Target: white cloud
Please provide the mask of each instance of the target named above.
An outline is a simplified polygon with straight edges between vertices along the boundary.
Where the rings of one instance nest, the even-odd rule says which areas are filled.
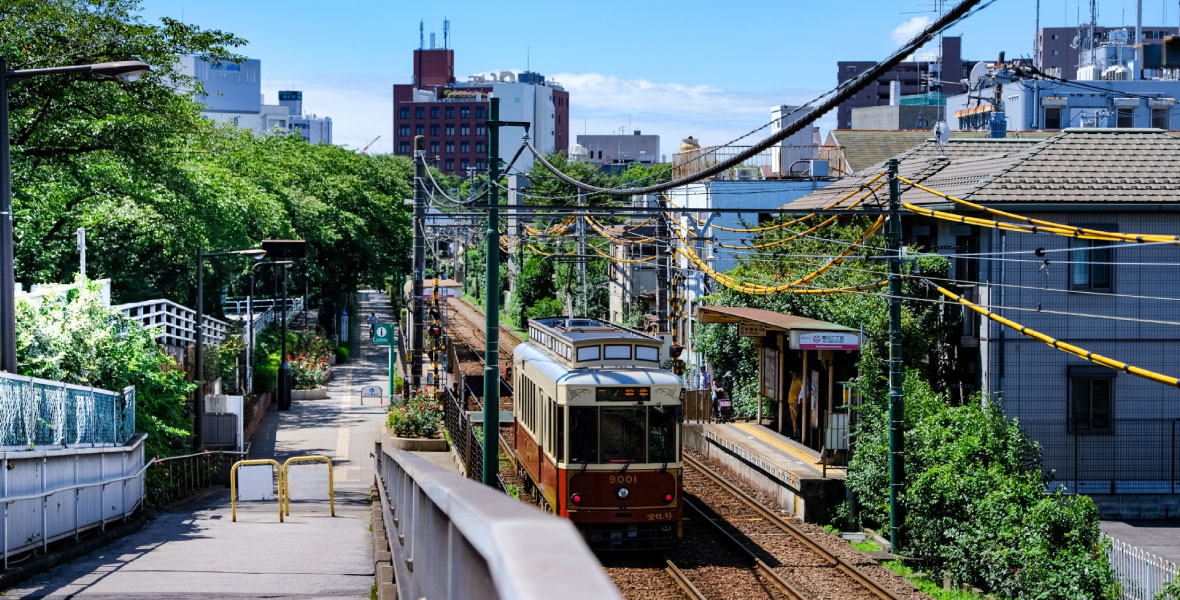
[[[895,45],[899,46],[903,45],[922,31],[932,23],[932,19],[928,16],[918,16],[910,19],[897,26],[891,33],[891,38]]]

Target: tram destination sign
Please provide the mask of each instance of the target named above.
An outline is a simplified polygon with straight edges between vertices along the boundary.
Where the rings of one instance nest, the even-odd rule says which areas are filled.
[[[597,402],[641,402],[650,400],[650,388],[646,387],[599,387],[595,389],[595,397]]]
[[[853,332],[792,331],[790,335],[790,348],[798,350],[858,350],[860,346],[859,333]]]

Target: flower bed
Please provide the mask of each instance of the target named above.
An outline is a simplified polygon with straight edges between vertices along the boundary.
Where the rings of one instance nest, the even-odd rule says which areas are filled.
[[[391,404],[388,410],[387,425],[394,436],[404,438],[412,438],[435,439],[440,438],[441,434],[443,415],[443,409],[437,399],[434,387],[427,387],[415,391],[411,397],[402,404]]]

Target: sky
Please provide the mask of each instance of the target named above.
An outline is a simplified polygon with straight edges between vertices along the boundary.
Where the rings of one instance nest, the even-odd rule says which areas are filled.
[[[392,84],[411,82],[413,50],[419,46],[419,20],[425,22],[427,48],[433,31],[441,48],[444,19],[450,19],[449,47],[455,50],[456,78],[463,82],[469,74],[528,68],[562,84],[571,94],[571,144],[580,133],[605,134],[636,130],[661,135],[661,153],[669,157],[690,134],[706,145],[722,144],[768,122],[772,106],[805,102],[835,86],[838,60],[881,60],[937,16],[937,0],[828,0],[823,2],[749,0],[731,5],[705,0],[562,2],[523,0],[495,3],[458,0],[419,3],[366,0],[316,1],[296,0],[142,0],[142,18],[153,23],[166,16],[205,28],[231,32],[249,41],[239,52],[262,61],[262,87],[267,103],[277,103],[278,89],[303,90],[304,112],[333,117],[334,143],[358,149],[380,136],[369,152],[392,152]],[[1035,30],[1036,0],[995,0],[989,7],[950,29],[947,35],[962,35],[964,59],[993,60],[1002,49],[1008,57],[1031,56]],[[1042,26],[1076,25],[1079,17],[1088,22],[1089,0],[1040,0]],[[1180,0],[1144,0],[1144,25],[1180,25]],[[1100,25],[1134,24],[1135,0],[1098,0]],[[824,131],[836,124],[833,112],[818,121]]]

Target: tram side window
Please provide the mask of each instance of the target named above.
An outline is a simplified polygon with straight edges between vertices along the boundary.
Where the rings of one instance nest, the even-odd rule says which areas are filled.
[[[569,407],[570,431],[569,458],[570,463],[598,463],[597,455],[598,437],[598,407]]]
[[[646,424],[646,407],[627,407],[625,408],[601,408],[601,433],[600,437],[601,451],[601,462],[644,462]]]
[[[648,462],[656,463],[669,462],[677,462],[676,425],[676,417],[672,406],[652,406],[648,414],[649,436],[649,455]]]

